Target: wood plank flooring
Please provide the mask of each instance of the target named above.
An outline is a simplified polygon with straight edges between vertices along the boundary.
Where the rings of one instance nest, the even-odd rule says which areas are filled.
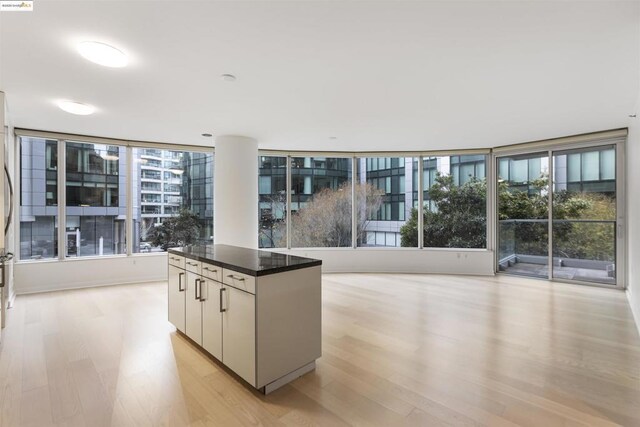
[[[505,276],[481,277],[422,275],[337,274],[323,276],[323,355],[314,371],[266,397],[240,384],[232,375],[197,350],[167,322],[166,283],[142,284],[18,296],[14,308],[7,312],[8,322],[0,343],[0,426],[235,426],[274,425],[490,426],[640,426],[640,340],[623,292]]]

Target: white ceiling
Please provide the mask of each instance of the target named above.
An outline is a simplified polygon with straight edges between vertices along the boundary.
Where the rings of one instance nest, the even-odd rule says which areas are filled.
[[[246,135],[258,138],[261,148],[317,150],[413,150],[486,147],[626,126],[638,94],[640,40],[638,3],[634,2],[342,2],[300,2],[56,1],[36,0],[34,13],[0,13],[0,90],[6,91],[12,123],[18,127],[101,136],[174,143],[212,145],[214,141],[201,137],[201,133]],[[75,52],[75,43],[84,40],[106,41],[130,54],[131,65],[122,69],[105,68],[86,61]],[[73,116],[58,109],[54,101],[66,98],[95,105],[99,111],[92,116]],[[236,83],[226,83],[218,77],[225,72],[237,75]]]

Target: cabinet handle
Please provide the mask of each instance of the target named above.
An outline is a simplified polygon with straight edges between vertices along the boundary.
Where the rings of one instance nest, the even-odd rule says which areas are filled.
[[[203,279],[199,279],[199,290],[200,296],[199,298],[200,302],[203,302],[207,300],[204,298],[203,297],[202,289],[202,285],[205,281]]]
[[[179,284],[178,282],[179,288],[179,292],[181,292],[185,291],[185,288],[182,287],[182,277],[186,274],[182,272],[180,273],[179,274]]]
[[[195,299],[197,300],[201,299],[200,298],[198,294],[198,291],[200,279],[196,279],[195,282],[194,291]]]
[[[203,267],[203,270],[214,272],[214,273],[218,271],[217,269],[210,269],[207,267]]]
[[[226,308],[223,308],[223,291],[224,291],[227,289],[222,287],[221,286],[219,294],[220,300],[220,312],[226,312]]]
[[[241,281],[245,281],[245,278],[241,277],[237,277],[233,275],[227,275],[227,277],[232,279],[235,280]]]
[[[193,266],[197,266],[198,264],[199,263],[195,263],[187,262],[187,264]]]

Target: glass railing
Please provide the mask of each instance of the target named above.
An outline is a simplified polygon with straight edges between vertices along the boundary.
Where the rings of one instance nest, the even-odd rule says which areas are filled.
[[[553,221],[553,276],[566,279],[615,283],[616,237],[616,220],[563,219]],[[499,220],[499,240],[498,257],[500,270],[539,276],[545,276],[547,271],[544,267],[548,265],[548,220],[542,219]]]

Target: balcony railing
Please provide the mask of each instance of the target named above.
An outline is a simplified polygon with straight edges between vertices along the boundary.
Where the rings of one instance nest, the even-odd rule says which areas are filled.
[[[609,283],[615,280],[616,242],[616,220],[569,219],[552,220],[553,268],[553,276],[579,280],[596,281]],[[549,249],[548,245],[549,235],[549,221],[545,219],[516,219],[499,221],[499,241],[498,256],[500,269],[504,271],[518,271],[524,274],[530,271],[532,275],[547,275],[546,270],[541,267],[549,265]]]

